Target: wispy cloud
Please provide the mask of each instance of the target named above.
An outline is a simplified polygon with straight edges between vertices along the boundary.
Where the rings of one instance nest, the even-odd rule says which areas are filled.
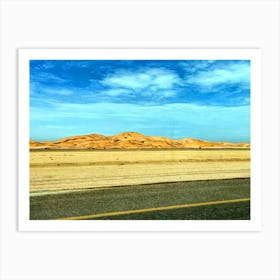
[[[62,67],[62,69],[67,70],[75,68],[77,69],[84,68],[90,68],[92,64],[92,62],[88,60],[73,60],[71,61],[66,61],[61,65]]]
[[[56,63],[54,61],[50,60],[45,60],[43,61],[39,64],[35,66],[35,69],[40,70],[48,70],[56,67]]]
[[[180,67],[187,73],[195,73],[195,72],[209,68],[210,66],[216,62],[216,60],[194,60],[192,61],[188,61],[180,62]]]
[[[241,62],[243,63],[237,63],[220,65],[216,68],[205,71],[199,71],[198,73],[188,77],[186,81],[190,84],[197,85],[206,90],[212,90],[218,88],[222,86],[236,84],[240,87],[249,89],[250,85],[250,65],[247,63]]]
[[[65,96],[72,95],[74,93],[73,90],[65,88],[44,88],[43,91],[45,94],[50,95],[54,95]]]
[[[181,81],[178,75],[174,71],[161,68],[152,68],[148,69],[144,69],[135,72],[121,71],[111,74],[101,81],[102,84],[109,87],[118,88],[124,88],[132,90],[144,90],[152,92],[156,91],[161,90],[171,89],[178,85],[180,85]]]
[[[43,83],[47,84],[48,83],[65,83],[69,82],[69,80],[61,77],[52,73],[46,72],[39,72],[41,73],[31,75],[31,78],[32,82]]]

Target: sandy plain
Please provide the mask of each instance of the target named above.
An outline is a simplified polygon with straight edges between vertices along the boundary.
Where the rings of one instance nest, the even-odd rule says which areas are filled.
[[[193,149],[187,150],[183,149],[167,150],[161,150],[62,150],[30,150],[30,195],[38,195],[61,191],[65,192],[69,191],[96,188],[113,187],[142,184],[204,180],[238,178],[246,178],[250,177],[250,149],[219,149],[205,150]]]

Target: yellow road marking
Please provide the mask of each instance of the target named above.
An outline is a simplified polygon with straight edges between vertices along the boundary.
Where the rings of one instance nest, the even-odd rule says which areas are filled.
[[[141,213],[158,211],[165,210],[169,210],[176,209],[193,207],[210,205],[214,205],[232,203],[248,201],[250,201],[250,198],[242,198],[240,199],[225,200],[219,201],[213,201],[196,203],[188,204],[176,205],[168,206],[153,208],[140,209],[123,211],[95,214],[80,216],[63,218],[57,219],[60,220],[77,220],[90,219],[106,217],[113,216],[130,214]]]

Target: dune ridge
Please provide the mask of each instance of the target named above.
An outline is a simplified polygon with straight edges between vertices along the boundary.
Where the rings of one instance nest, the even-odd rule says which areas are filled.
[[[178,140],[174,140],[166,137],[158,136],[146,136],[137,132],[124,132],[119,134],[111,136],[106,136],[99,134],[94,134],[74,136],[63,138],[55,141],[47,142],[30,140],[30,149],[101,149],[150,149],[161,148],[165,149],[174,148],[250,148],[250,143],[239,143],[217,142],[213,142],[189,138],[185,138]]]

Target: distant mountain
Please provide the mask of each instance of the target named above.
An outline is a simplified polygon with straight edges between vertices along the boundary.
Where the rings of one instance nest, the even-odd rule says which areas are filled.
[[[250,143],[236,143],[216,142],[212,142],[188,138],[178,140],[174,140],[166,137],[154,136],[146,136],[137,132],[124,132],[120,134],[112,136],[106,136],[99,134],[93,134],[69,137],[50,142],[37,142],[33,140],[30,140],[30,148],[33,149],[47,148],[52,149],[62,148],[67,149],[141,149],[152,149],[161,148],[165,149],[174,148],[250,148]]]

